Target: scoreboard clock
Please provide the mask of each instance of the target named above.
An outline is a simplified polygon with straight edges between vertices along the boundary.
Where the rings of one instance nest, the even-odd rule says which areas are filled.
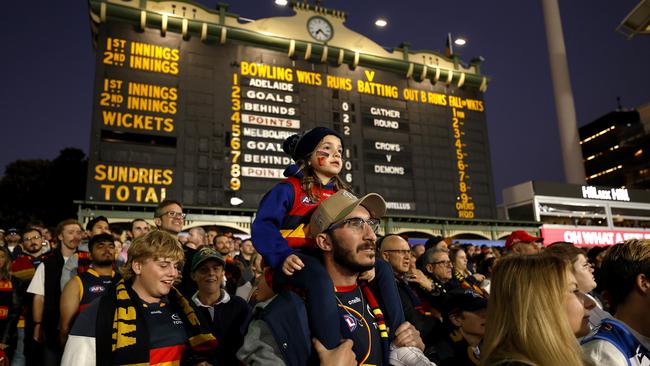
[[[378,192],[386,198],[391,215],[452,217],[466,219],[496,217],[483,93],[488,79],[480,74],[478,62],[466,65],[456,58],[449,59],[434,52],[413,52],[404,47],[390,52],[344,26],[346,13],[302,3],[294,4],[295,16],[263,19],[242,25],[223,5],[215,12],[189,2],[156,3],[158,8],[121,0],[91,1],[97,53],[95,89],[89,175],[86,201],[155,204],[165,198],[177,198],[187,206],[256,208],[265,192],[284,178],[283,169],[293,161],[282,152],[281,144],[287,136],[318,126],[331,127],[341,134],[345,147],[342,177],[356,193]],[[267,29],[278,30],[269,36]]]
[[[333,34],[333,29],[331,24],[327,20],[322,17],[318,16],[314,16],[308,20],[307,25],[308,30],[310,35],[317,41],[326,42],[332,38]]]

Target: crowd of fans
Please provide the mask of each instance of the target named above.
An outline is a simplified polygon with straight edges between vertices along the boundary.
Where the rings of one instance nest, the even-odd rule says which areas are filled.
[[[634,240],[608,248],[595,246],[586,251],[569,243],[555,243],[543,246],[538,238],[517,230],[509,236],[505,247],[473,246],[435,237],[422,244],[409,245],[408,238],[390,233],[376,240],[376,256],[390,264],[406,321],[416,328],[423,343],[423,354],[436,365],[517,364],[543,365],[574,364],[612,365],[627,364],[627,355],[619,360],[604,338],[593,338],[601,323],[625,322],[641,347],[647,346],[648,338],[637,323],[645,324],[650,313],[650,241]],[[282,296],[274,291],[272,271],[257,252],[250,238],[241,238],[213,227],[182,230],[184,214],[180,202],[164,201],[157,211],[156,226],[150,226],[145,219],[134,219],[129,230],[113,232],[106,217],[96,217],[83,228],[76,220],[66,220],[51,230],[36,221],[23,230],[9,229],[0,238],[0,315],[1,346],[5,364],[19,365],[98,364],[94,350],[85,350],[80,341],[97,322],[98,298],[114,290],[120,280],[139,276],[136,269],[130,276],[121,269],[134,264],[132,256],[142,256],[143,245],[151,260],[168,260],[168,283],[179,290],[179,296],[186,299],[214,339],[209,352],[198,352],[197,361],[217,365],[295,363],[284,354],[281,339],[267,340],[276,336],[264,310]],[[169,333],[174,325],[165,319],[154,325],[160,335]],[[164,340],[149,342],[148,347],[161,346],[163,360],[170,355]],[[354,354],[350,343],[342,343],[336,351]],[[270,345],[265,355],[256,344],[265,339]],[[88,317],[85,310],[89,306],[95,307],[95,318]],[[318,342],[317,348],[326,359],[328,350]],[[150,308],[155,299],[140,298]],[[579,340],[591,340],[580,351]],[[643,361],[647,354],[631,355]],[[572,313],[563,309],[572,305]],[[301,291],[290,291],[303,297]],[[568,297],[574,304],[566,305]]]
[[[0,230],[0,366],[7,365],[311,365],[348,365],[463,366],[467,365],[606,366],[650,365],[650,240],[633,239],[607,248],[595,247],[586,251],[569,243],[548,243],[519,229],[508,236],[503,247],[475,246],[436,236],[421,244],[409,244],[409,238],[390,233],[380,236],[381,218],[386,214],[386,201],[376,193],[355,197],[340,179],[343,150],[340,135],[322,126],[287,138],[282,148],[296,163],[285,170],[287,179],[270,190],[261,202],[249,237],[240,237],[216,227],[193,227],[184,232],[186,214],[181,202],[167,199],[159,203],[152,218],[132,220],[129,230],[118,231],[105,217],[94,217],[83,226],[75,219],[64,220],[51,230],[35,221],[22,230]]]

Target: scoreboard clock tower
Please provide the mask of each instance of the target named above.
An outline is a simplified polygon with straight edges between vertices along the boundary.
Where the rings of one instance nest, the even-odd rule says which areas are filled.
[[[443,217],[463,220],[496,218],[484,98],[488,80],[480,71],[478,58],[467,64],[455,57],[448,58],[436,52],[411,50],[405,45],[389,51],[345,25],[347,13],[299,2],[292,3],[294,16],[265,18],[242,24],[223,4],[213,11],[188,1],[165,1],[89,0],[97,59],[86,203],[114,207],[124,205],[150,207],[165,198],[175,198],[198,210],[230,209],[255,210],[265,192],[283,178],[283,169],[292,161],[281,151],[282,140],[296,132],[322,125],[339,131],[345,144],[343,178],[356,193],[377,192],[387,198],[390,216],[398,217]]]
[[[331,39],[333,34],[333,30],[332,26],[325,18],[318,16],[314,16],[308,20],[307,25],[310,34],[316,41],[326,42]]]

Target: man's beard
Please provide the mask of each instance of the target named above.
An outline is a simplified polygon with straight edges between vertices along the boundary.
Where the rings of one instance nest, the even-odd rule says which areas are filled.
[[[80,243],[79,242],[73,243],[73,241],[66,242],[68,243],[62,241],[62,245],[66,247],[68,249],[73,251],[77,249]]]
[[[112,266],[114,261],[110,259],[106,260],[93,260],[92,263],[94,267],[99,267],[101,268],[108,267]]]
[[[37,248],[36,246],[30,246],[25,249],[25,250],[28,254],[33,255],[38,254],[41,252],[41,248]]]
[[[353,273],[361,273],[374,268],[374,263],[369,265],[363,265],[355,262],[353,258],[358,251],[366,249],[371,249],[375,250],[375,244],[367,242],[360,246],[352,250],[347,250],[342,247],[337,239],[332,235],[330,235],[333,249],[332,251],[334,262]]]

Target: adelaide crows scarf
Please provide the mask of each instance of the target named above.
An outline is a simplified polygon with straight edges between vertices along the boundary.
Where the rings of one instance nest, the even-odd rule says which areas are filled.
[[[144,317],[143,305],[138,299],[137,294],[132,290],[131,285],[122,280],[114,288],[100,299],[96,328],[96,360],[98,366],[119,364],[124,365],[130,365],[149,364],[149,334]],[[195,359],[208,359],[212,350],[217,346],[217,341],[206,325],[200,323],[200,321],[190,304],[174,287],[168,295],[169,305],[181,318],[189,337],[187,342]]]
[[[382,347],[382,359],[384,365],[388,365],[389,347],[389,330],[386,324],[384,315],[379,306],[379,304],[366,281],[360,281],[359,285],[366,300],[374,316],[378,326],[380,336],[380,340]]]

